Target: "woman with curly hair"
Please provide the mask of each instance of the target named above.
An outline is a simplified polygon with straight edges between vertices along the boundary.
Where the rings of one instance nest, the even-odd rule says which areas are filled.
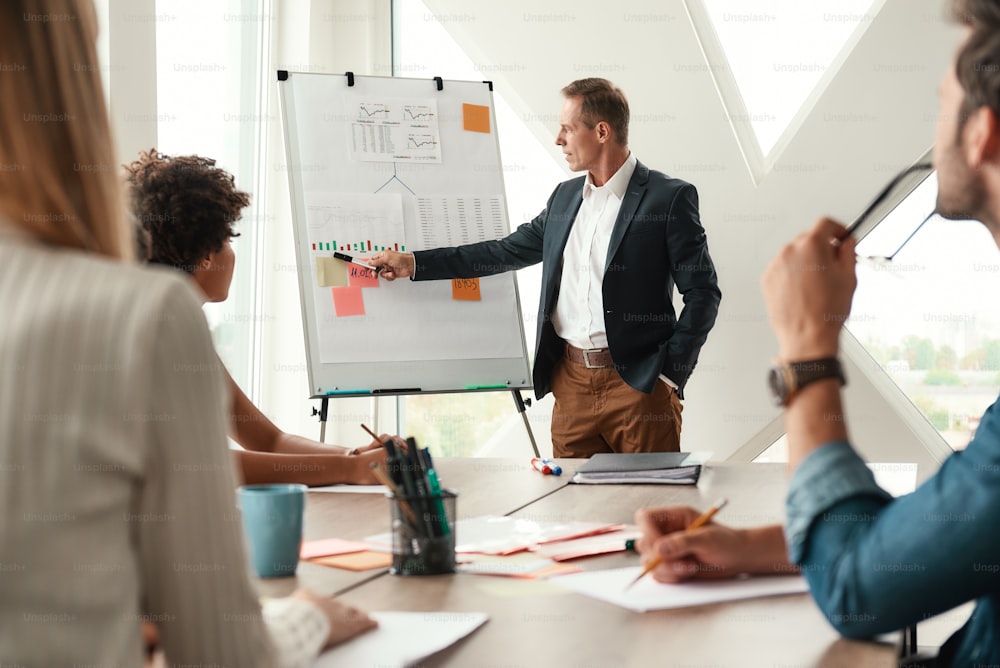
[[[189,274],[206,302],[221,302],[227,298],[233,275],[235,256],[229,240],[239,235],[233,227],[250,201],[250,194],[236,189],[234,177],[209,158],[194,156],[167,156],[154,149],[140,153],[139,159],[126,166],[132,210],[140,227],[138,251],[150,263],[172,266]],[[236,453],[246,483],[297,482],[312,485],[341,483],[378,484],[370,468],[373,462],[385,463],[386,453],[378,441],[353,449],[326,445],[283,432],[256,407],[227,372],[231,403],[230,436],[246,449]],[[383,439],[394,438],[398,445],[405,447],[400,438],[383,435]]]

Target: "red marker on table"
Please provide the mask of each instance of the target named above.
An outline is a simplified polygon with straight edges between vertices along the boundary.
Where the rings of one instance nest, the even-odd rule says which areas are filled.
[[[561,475],[562,471],[561,466],[555,463],[553,460],[540,458],[531,458],[531,464],[534,469],[544,474],[549,474],[557,476]]]

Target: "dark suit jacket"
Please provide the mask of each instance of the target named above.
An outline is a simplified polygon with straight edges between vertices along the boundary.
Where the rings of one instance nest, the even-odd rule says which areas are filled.
[[[605,324],[611,356],[621,377],[633,388],[650,394],[662,372],[683,390],[717,315],[721,295],[703,227],[699,221],[697,192],[693,185],[648,168],[639,162],[629,183],[610,240],[602,289]],[[538,399],[551,390],[551,372],[565,349],[551,322],[560,286],[563,253],[571,228],[580,207],[585,176],[559,184],[551,196],[544,211],[503,239],[415,253],[415,280],[476,277],[500,273],[543,262],[533,382]],[[685,303],[678,319],[671,301],[675,284]]]

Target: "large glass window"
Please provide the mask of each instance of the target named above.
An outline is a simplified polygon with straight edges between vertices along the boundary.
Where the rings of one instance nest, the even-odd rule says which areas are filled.
[[[1000,259],[995,242],[982,224],[974,221],[949,221],[935,215],[903,247],[890,262],[860,262],[858,268],[858,288],[847,327],[953,449],[961,449],[969,442],[983,412],[996,399],[1000,385],[1000,316],[995,303],[1000,290]],[[890,256],[934,207],[937,193],[936,175],[930,176],[902,202],[858,245],[858,256]]]
[[[509,392],[413,396],[405,398],[405,423],[403,430],[442,455],[475,455],[510,420],[521,421]],[[509,218],[511,229],[532,219],[543,207],[555,184],[566,178],[566,174],[525,124],[526,113],[517,113],[504,97],[504,87],[497,84],[494,96]],[[405,77],[440,77],[463,80],[493,80],[497,76],[488,67],[474,63],[421,0],[395,0],[393,7],[394,21],[393,41],[394,75]],[[541,271],[540,264],[517,273],[528,353],[533,352]],[[552,133],[554,139],[558,109],[553,108]],[[558,91],[553,91],[553,105],[559,104]]]
[[[156,21],[157,85],[157,150],[172,155],[195,154],[211,158],[235,176],[237,187],[252,194],[252,201],[237,229],[243,235],[235,240],[236,269],[228,301],[205,308],[218,353],[237,382],[250,393],[254,377],[252,355],[257,329],[256,257],[264,189],[258,173],[260,136],[265,125],[264,102],[265,45],[272,19],[269,0],[219,0],[208,4],[200,0],[158,0]]]
[[[967,446],[985,409],[996,400],[1000,386],[1000,320],[994,303],[1000,291],[1000,259],[995,242],[981,223],[974,221],[950,221],[935,215],[919,225],[934,210],[937,193],[937,176],[932,174],[908,195],[858,244],[858,283],[847,328],[953,450]],[[753,461],[787,461],[787,440],[784,435]],[[893,255],[891,263],[882,259]]]

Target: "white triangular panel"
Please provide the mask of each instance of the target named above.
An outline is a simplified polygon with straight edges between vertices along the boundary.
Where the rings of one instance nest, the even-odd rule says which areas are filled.
[[[885,0],[826,0],[819,2],[803,2],[797,0],[686,0],[689,14],[749,168],[757,182],[768,172],[778,156],[846,57],[877,14]]]

